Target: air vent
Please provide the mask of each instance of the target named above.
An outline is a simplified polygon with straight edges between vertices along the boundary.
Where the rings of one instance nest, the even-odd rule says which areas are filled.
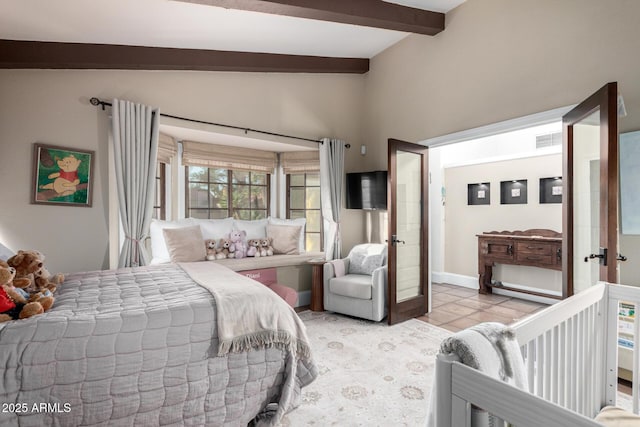
[[[556,146],[562,145],[562,132],[555,132],[557,133],[552,133],[540,135],[536,135],[536,149],[547,148],[547,147]]]

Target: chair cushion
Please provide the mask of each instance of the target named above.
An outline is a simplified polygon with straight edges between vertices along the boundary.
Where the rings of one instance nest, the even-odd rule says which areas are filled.
[[[368,275],[352,274],[347,275],[336,278],[332,278],[329,282],[329,288],[330,292],[342,296],[360,299],[369,300],[372,298],[372,277]]]
[[[606,406],[601,411],[594,420],[608,427],[628,427],[640,425],[640,416],[634,414],[618,407]]]
[[[361,244],[353,247],[348,256],[349,260],[349,274],[364,274],[371,275],[374,270],[385,264],[386,260],[386,245],[382,244]]]

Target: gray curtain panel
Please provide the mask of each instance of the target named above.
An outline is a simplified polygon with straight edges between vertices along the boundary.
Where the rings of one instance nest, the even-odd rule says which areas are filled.
[[[320,146],[320,173],[322,214],[325,227],[324,246],[326,260],[341,259],[341,242],[340,217],[342,205],[345,174],[344,169],[345,145],[344,141],[336,139],[323,138],[323,142]]]
[[[135,104],[129,101],[114,99],[112,107],[112,127],[115,167],[121,224],[125,235],[119,258],[119,267],[128,267],[148,264],[150,257],[145,246],[145,241],[148,236],[153,211],[158,143],[159,110],[142,104]]]

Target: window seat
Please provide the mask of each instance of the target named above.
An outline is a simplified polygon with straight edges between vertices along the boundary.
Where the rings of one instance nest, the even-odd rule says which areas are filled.
[[[247,257],[239,259],[233,259],[233,258],[211,261],[213,262],[217,262],[229,268],[234,271],[240,271],[260,269],[293,266],[301,265],[312,259],[319,258],[324,258],[324,252],[306,252],[302,254],[292,255],[276,255],[264,257]]]

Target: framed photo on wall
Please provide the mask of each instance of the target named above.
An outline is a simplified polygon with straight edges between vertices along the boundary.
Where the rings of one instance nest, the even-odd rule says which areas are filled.
[[[31,202],[37,204],[90,207],[92,206],[92,193],[94,158],[94,151],[85,150],[49,145],[34,142],[33,157],[33,172]]]
[[[500,187],[501,197],[501,204],[527,204],[528,199],[527,188],[527,179],[520,179],[522,180],[501,181]]]
[[[476,184],[468,184],[468,205],[490,205],[490,183],[478,183]]]
[[[562,177],[551,177],[547,178],[540,178],[539,201],[541,204],[554,203],[562,203],[563,184]]]

